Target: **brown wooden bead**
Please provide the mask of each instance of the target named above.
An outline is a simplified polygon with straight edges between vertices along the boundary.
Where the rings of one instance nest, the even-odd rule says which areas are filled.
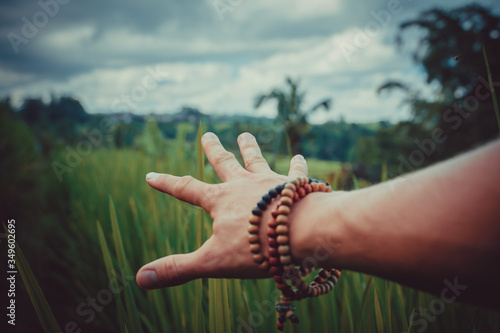
[[[284,255],[286,255],[290,253],[290,247],[287,245],[280,245],[278,248],[278,250],[279,254]]]
[[[295,201],[299,201],[300,197],[298,192],[295,192],[294,195],[293,200]]]
[[[284,187],[285,189],[289,189],[295,192],[297,189],[297,188],[293,182],[289,182],[291,183],[287,183]]]
[[[319,284],[323,283],[324,281],[324,279],[322,277],[318,276],[317,275],[314,279],[314,283],[315,282]]]
[[[279,213],[284,215],[288,215],[290,212],[290,208],[287,206],[280,206],[278,210]]]
[[[335,269],[334,271],[333,269],[333,273],[332,271],[333,275],[334,275],[338,278],[342,277],[341,276],[341,272],[339,270]]]
[[[305,189],[302,187],[298,189],[299,196],[302,198],[307,194]]]
[[[311,185],[309,184],[305,184],[304,186],[304,190],[305,189],[307,193],[311,193],[313,191]]]
[[[329,275],[327,270],[323,269],[319,272],[319,276],[323,278],[324,279],[326,279],[328,276]]]
[[[296,187],[300,187],[300,180],[298,179],[294,179],[292,182],[294,183]]]
[[[319,183],[318,187],[320,192],[325,192],[326,190],[326,185],[323,183]]]
[[[313,192],[319,192],[319,184],[315,182],[314,181],[311,185],[311,186],[313,190]]]
[[[254,224],[250,224],[247,229],[250,234],[257,234],[259,231],[259,226]]]
[[[308,284],[304,281],[301,281],[301,284],[296,288],[299,289],[302,293],[306,292],[309,288]]]
[[[334,275],[332,275],[328,277],[328,281],[330,281],[334,284],[336,284],[338,280],[338,278]]]
[[[326,186],[326,191],[324,192],[332,192],[332,190],[331,186]]]
[[[289,206],[290,207],[293,203],[293,202],[292,198],[288,197],[282,197],[280,203],[283,205]]]
[[[283,268],[285,272],[289,273],[293,272],[293,271],[295,268],[294,264],[292,263],[289,264],[284,266]]]
[[[281,193],[282,197],[288,197],[293,198],[293,196],[295,192],[289,189],[283,189],[283,191]]]
[[[257,263],[261,263],[264,259],[264,257],[262,253],[257,253],[259,254],[254,254],[253,257],[253,261]]]
[[[279,215],[276,219],[277,223],[280,224],[287,224],[288,222],[288,216],[284,215]]]
[[[252,243],[254,244],[250,244],[250,252],[255,253],[259,253],[261,249],[261,247],[260,243]]]
[[[289,255],[284,255],[280,256],[280,262],[284,265],[290,264],[292,261],[291,256]]]
[[[276,240],[277,240],[277,243],[281,245],[286,245],[289,243],[289,239],[288,236],[283,235],[279,235]]]
[[[249,235],[248,239],[250,243],[258,243],[259,241],[259,235],[257,234],[249,234]]]
[[[276,228],[276,232],[281,235],[286,234],[288,234],[288,226],[286,225],[278,225]]]
[[[249,222],[252,224],[256,225],[260,225],[261,219],[259,216],[252,215],[249,219]]]
[[[259,269],[265,271],[267,271],[269,268],[269,263],[268,261],[264,261],[259,265]]]

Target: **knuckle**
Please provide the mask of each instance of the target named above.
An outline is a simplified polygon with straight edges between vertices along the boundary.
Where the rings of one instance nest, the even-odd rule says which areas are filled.
[[[174,195],[178,195],[182,194],[185,190],[194,180],[194,178],[193,177],[188,175],[189,176],[184,176],[179,178],[178,180],[175,184],[173,190]]]
[[[262,164],[266,164],[266,160],[259,154],[252,154],[245,159],[245,168],[250,168],[255,165]]]
[[[235,158],[235,155],[232,153],[225,150],[220,150],[222,151],[217,152],[214,157],[214,163],[216,164],[220,164]]]

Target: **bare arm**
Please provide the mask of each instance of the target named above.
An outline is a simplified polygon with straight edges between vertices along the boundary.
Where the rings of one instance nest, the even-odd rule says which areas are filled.
[[[293,206],[290,225],[292,255],[296,264],[315,263],[327,267],[338,267],[380,276],[430,292],[439,293],[445,288],[444,279],[467,286],[459,300],[498,307],[500,287],[496,284],[500,276],[500,140],[492,144],[433,167],[369,188],[350,192],[320,193],[310,194]],[[262,194],[274,186],[292,177],[307,175],[307,164],[300,156],[292,159],[289,177],[278,175],[270,170],[262,156],[254,138],[246,134],[237,138],[246,168],[241,167],[232,154],[227,152],[213,134],[207,134],[201,140],[208,159],[224,183],[215,185],[205,184],[194,179],[176,177],[166,174],[149,174],[147,180],[151,186],[180,199],[203,207],[214,219],[213,234],[201,248],[193,253],[172,255],[157,260],[141,268],[136,279],[141,287],[151,289],[181,284],[196,278],[207,277],[232,278],[266,278],[253,262],[248,248],[247,229],[250,211]],[[265,245],[265,230],[262,230],[262,240]]]
[[[313,246],[319,246],[317,241],[310,243],[308,239],[318,240],[327,235],[333,237],[326,244],[334,244],[334,250],[328,260],[328,264],[380,276],[426,291],[440,295],[448,285],[444,280],[462,287],[459,300],[495,307],[499,307],[500,283],[500,139],[488,145],[440,164],[369,188],[338,195],[310,195],[297,204],[292,231],[297,244],[294,258],[304,258],[314,256]],[[316,221],[314,226],[298,223],[305,219]],[[316,212],[317,216],[311,219],[311,212]]]

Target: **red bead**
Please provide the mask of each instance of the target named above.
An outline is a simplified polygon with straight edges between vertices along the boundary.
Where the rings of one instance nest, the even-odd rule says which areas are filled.
[[[278,245],[276,238],[268,238],[268,245],[271,247],[277,247]]]
[[[279,263],[279,259],[276,257],[270,257],[269,260],[270,265],[273,266],[277,266]]]
[[[299,193],[297,192],[295,192],[293,197],[294,201],[298,201],[300,198]]]
[[[307,193],[311,193],[313,190],[311,185],[310,184],[306,184],[305,186],[304,184],[304,189],[305,189]]]
[[[283,331],[285,327],[285,324],[283,323],[279,323],[278,321],[277,325],[277,329],[280,331]]]
[[[267,231],[267,235],[270,237],[275,238],[277,235],[277,233],[275,229],[273,228],[268,228]]]
[[[278,213],[277,209],[273,210],[271,213],[272,217],[276,218],[278,215]]]
[[[269,256],[272,257],[278,257],[279,255],[277,248],[273,247],[270,247],[268,250]]]
[[[281,275],[274,275],[273,278],[274,282],[278,283],[282,283],[283,281],[283,279]]]
[[[275,266],[271,266],[271,267],[269,271],[270,274],[273,275],[278,275],[280,272],[279,268]]]
[[[270,220],[269,218],[268,225],[270,227],[276,227],[278,223],[276,219],[275,218],[271,218]]]
[[[302,198],[303,197],[306,195],[306,190],[302,187],[298,189],[299,196]]]

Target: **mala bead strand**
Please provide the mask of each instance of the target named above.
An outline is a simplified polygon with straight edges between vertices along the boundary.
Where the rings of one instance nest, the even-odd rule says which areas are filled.
[[[335,269],[327,270],[323,268],[309,285],[301,279],[316,269],[312,267],[302,267],[296,268],[293,262],[289,240],[288,216],[294,203],[312,192],[332,192],[331,188],[328,183],[305,177],[300,177],[293,180],[277,186],[262,196],[262,199],[257,202],[257,206],[253,208],[248,227],[250,248],[254,260],[261,270],[266,270],[271,274],[276,285],[283,295],[275,307],[278,313],[277,330],[284,330],[286,319],[298,324],[298,317],[294,314],[295,308],[290,302],[310,297],[316,297],[330,292],[340,277],[340,270]],[[265,258],[261,248],[259,233],[262,215],[273,199],[280,199],[276,209],[271,212],[271,217],[267,223],[268,251],[269,259]],[[287,280],[291,282],[290,286]]]

